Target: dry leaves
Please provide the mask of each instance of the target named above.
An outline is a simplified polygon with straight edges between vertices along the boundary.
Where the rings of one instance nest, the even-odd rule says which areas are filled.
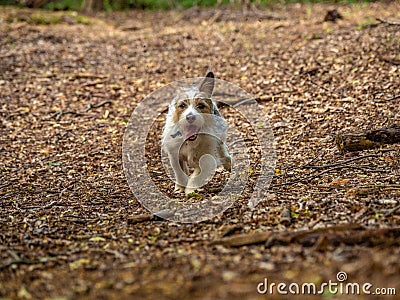
[[[334,136],[340,132],[354,132],[399,123],[400,85],[398,58],[400,34],[397,26],[376,21],[375,17],[391,21],[400,20],[398,2],[360,5],[293,5],[274,9],[272,13],[207,10],[183,12],[139,12],[116,13],[90,18],[91,24],[62,21],[58,24],[36,25],[26,20],[26,11],[0,7],[0,297],[33,299],[142,298],[174,298],[181,299],[206,298],[231,299],[257,297],[257,284],[267,276],[270,281],[334,280],[338,270],[345,270],[353,281],[371,282],[376,286],[400,288],[398,236],[369,237],[369,244],[357,243],[346,245],[342,233],[331,233],[312,240],[314,247],[306,247],[297,237],[289,242],[283,238],[300,231],[356,222],[369,230],[390,230],[399,226],[400,149],[398,144],[379,149],[340,155],[334,146]],[[278,160],[270,198],[249,206],[247,202],[259,170],[256,163],[248,170],[251,174],[249,187],[239,201],[222,215],[200,224],[173,224],[148,214],[132,195],[122,171],[121,153],[122,137],[131,113],[140,100],[155,89],[177,79],[204,75],[207,69],[212,69],[218,78],[235,83],[254,95],[262,104],[274,130]],[[244,243],[238,248],[209,244],[222,237],[242,240],[241,233],[258,237],[262,244]],[[146,145],[149,158],[159,158],[158,132],[163,124],[161,115]],[[251,136],[250,127],[226,108],[221,108],[227,119],[243,128],[244,135]],[[323,22],[323,16],[334,7],[344,17],[334,22]],[[166,193],[172,193],[172,183],[155,174],[154,179]],[[251,157],[256,162],[259,157],[256,145],[249,144]],[[267,245],[263,241],[273,233],[279,237]]]

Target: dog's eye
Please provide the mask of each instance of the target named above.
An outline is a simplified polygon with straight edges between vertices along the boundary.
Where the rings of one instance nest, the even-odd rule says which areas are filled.
[[[198,109],[204,109],[206,107],[203,103],[199,103],[197,106]]]
[[[183,109],[186,107],[186,104],[183,102],[179,104],[178,108]]]

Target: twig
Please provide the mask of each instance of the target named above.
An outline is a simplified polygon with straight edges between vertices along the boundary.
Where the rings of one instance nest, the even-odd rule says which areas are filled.
[[[385,214],[385,217],[389,217],[393,214],[400,209],[400,205],[397,206],[393,208],[394,209],[389,210],[387,214]]]
[[[208,20],[208,24],[212,24],[219,21],[221,16],[222,16],[223,12],[224,11],[220,10],[218,11]]]
[[[13,184],[13,182],[7,182],[7,183],[0,185],[0,190],[9,186]],[[12,180],[15,181],[17,180]]]
[[[24,207],[24,209],[47,209],[51,208],[55,206],[66,206],[68,205],[61,202],[55,201],[51,201],[50,203],[44,206],[32,206]]]
[[[319,87],[332,94],[336,94],[333,92],[329,89],[324,86],[317,83],[312,80],[310,75],[311,74],[307,73],[307,77],[310,82],[315,85]]]
[[[70,79],[101,79],[108,78],[108,76],[103,75],[99,75],[87,73],[78,73],[70,76]]]
[[[107,104],[112,104],[112,101],[110,100],[106,100],[96,104],[88,104],[87,108],[85,109],[83,113],[78,112],[74,111],[66,111],[62,110],[62,109],[55,112],[47,118],[50,119],[54,118],[58,121],[60,120],[63,115],[70,114],[78,116],[82,116],[83,115],[91,109],[101,107]]]
[[[323,151],[320,151],[317,155],[304,165],[302,166],[299,167],[301,168],[310,168],[310,164],[314,162],[317,159],[322,156],[325,152],[325,150],[321,150]]]
[[[54,118],[58,121],[59,120],[60,120],[63,115],[70,114],[80,116],[84,114],[78,112],[72,111],[68,111],[61,110],[54,112],[49,118],[49,119]]]
[[[308,168],[321,169],[329,167],[332,167],[344,165],[349,163],[355,161],[367,158],[376,157],[374,158],[379,157],[379,155],[373,154],[368,154],[370,155],[366,155],[353,158],[340,162],[332,164],[322,165],[321,166],[315,165],[307,165],[300,167],[303,168]]]
[[[101,107],[107,104],[112,104],[112,101],[108,100],[104,100],[106,101],[103,101],[97,104],[88,104],[87,109],[86,107],[85,112],[87,112],[92,109],[95,108]]]
[[[11,255],[13,259],[9,261],[2,265],[0,265],[0,270],[4,269],[12,265],[19,264],[33,265],[34,264],[43,263],[40,261],[30,261],[22,259],[15,251],[8,250],[8,253]]]
[[[39,264],[43,262],[39,261],[35,261],[19,260],[18,260],[11,260],[2,265],[0,265],[0,270],[4,269],[12,265],[23,264],[28,265]]]
[[[188,238],[177,238],[179,239],[174,239],[167,242],[170,243],[190,243],[201,242],[205,242],[208,240],[199,238],[198,239]]]
[[[377,184],[375,185],[372,184],[368,185],[360,186],[360,188],[381,188],[396,189],[400,189],[400,185],[398,184]]]
[[[260,100],[261,99],[257,97],[255,98],[248,98],[240,99],[233,105],[231,106],[236,107],[240,105],[246,104],[250,102],[252,103],[256,102]]]
[[[271,185],[271,187],[276,187],[290,185],[294,184],[299,183],[307,182],[324,174],[333,171],[344,168],[346,168],[346,167],[360,170],[365,171],[365,169],[360,167],[354,166],[343,165],[339,165],[328,169],[313,175],[308,176],[304,178],[299,178],[299,179],[284,183]],[[374,171],[376,170],[367,170],[370,172]]]
[[[88,82],[82,85],[82,87],[86,87],[95,86],[98,84],[102,84],[107,82],[107,80],[96,80],[98,81],[94,81]]]
[[[400,98],[400,94],[396,95],[390,98],[384,100],[386,101],[390,101],[395,100]]]
[[[400,26],[400,22],[398,21],[389,21],[379,18],[377,18],[375,19],[381,23],[389,25],[398,26]]]
[[[310,82],[318,87],[319,87],[328,92],[332,95],[338,98],[338,99],[345,94],[341,91],[336,92],[320,84],[319,84],[311,79],[311,77],[309,73],[306,73],[307,77]]]

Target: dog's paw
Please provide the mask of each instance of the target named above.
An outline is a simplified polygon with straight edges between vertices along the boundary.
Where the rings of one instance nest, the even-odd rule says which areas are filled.
[[[181,193],[185,192],[185,187],[178,184],[175,184],[174,193]]]
[[[189,188],[187,187],[184,192],[185,192],[185,195],[188,195],[195,192],[197,190],[194,188]]]

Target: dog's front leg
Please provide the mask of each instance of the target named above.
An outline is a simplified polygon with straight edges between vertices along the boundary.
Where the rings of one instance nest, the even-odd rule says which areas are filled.
[[[213,156],[208,154],[202,156],[198,164],[194,168],[193,172],[189,178],[188,183],[185,190],[186,195],[191,193],[198,189],[207,184],[209,180],[213,177],[217,166],[217,162]]]
[[[225,170],[230,171],[232,170],[232,158],[229,153],[225,145],[226,144],[222,144],[220,148],[220,154],[221,158],[220,159],[223,166]]]
[[[185,192],[185,188],[187,184],[188,180],[187,169],[186,163],[176,158],[175,159],[175,155],[169,155],[170,162],[175,174],[175,185],[174,192],[176,193]]]
[[[199,176],[201,172],[201,171],[200,167],[196,167],[193,172],[189,178],[188,183],[184,191],[186,195],[187,195],[194,192],[196,189],[200,187],[198,183],[196,182],[199,180],[196,180]]]

